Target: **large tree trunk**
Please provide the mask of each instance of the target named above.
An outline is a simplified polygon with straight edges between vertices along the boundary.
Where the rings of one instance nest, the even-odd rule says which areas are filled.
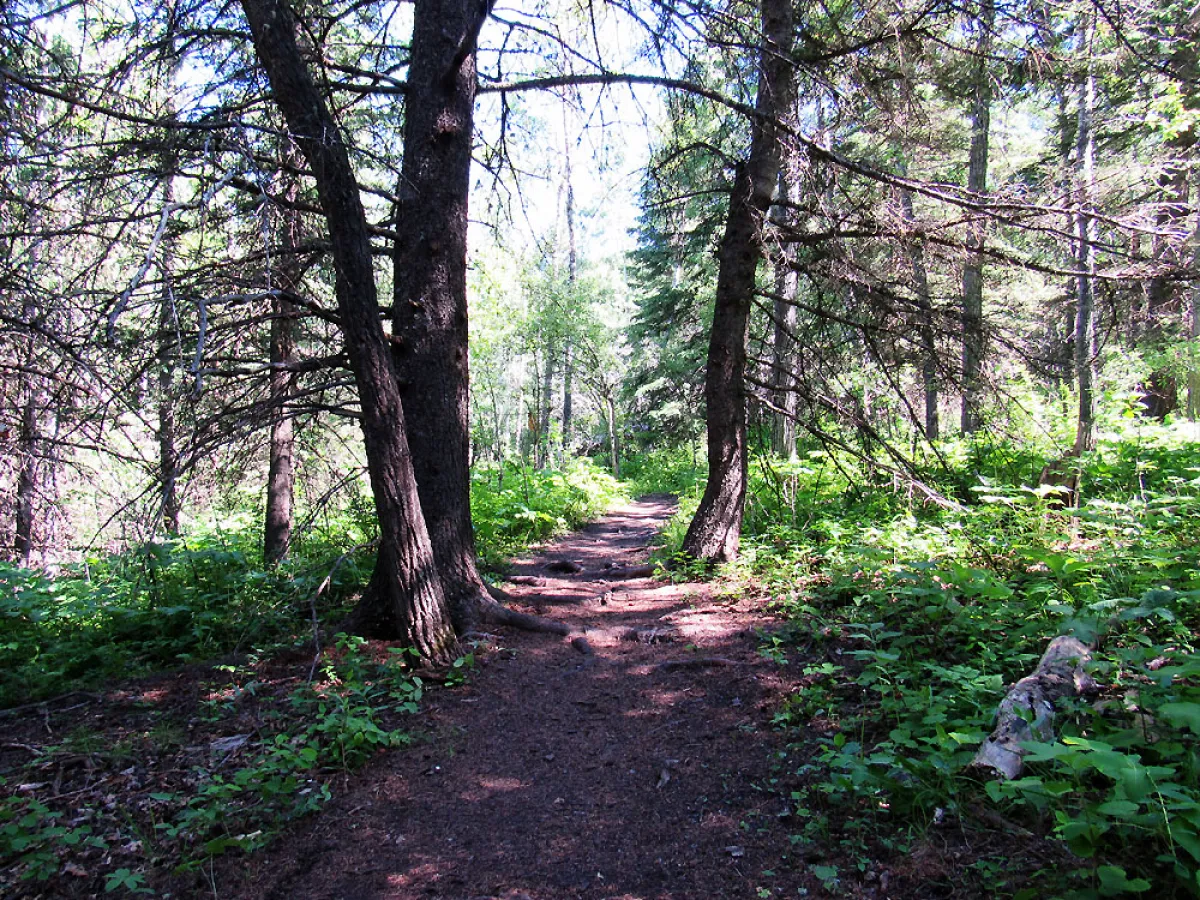
[[[961,420],[962,432],[969,434],[978,429],[982,366],[984,350],[983,310],[984,222],[977,217],[968,225],[967,244],[967,258],[963,273],[962,292],[963,374]],[[986,192],[987,184],[992,90],[988,67],[995,21],[995,0],[981,0],[977,28],[976,50],[967,187],[976,197]]]
[[[475,41],[488,7],[473,0],[417,0],[405,108],[404,157],[400,187],[395,256],[395,352],[417,482],[439,573],[458,630],[473,628],[487,590],[477,569],[469,496],[468,325],[466,267],[469,180],[476,85]]]
[[[724,234],[718,254],[719,269],[706,372],[706,390],[709,476],[704,494],[684,540],[683,551],[694,558],[718,563],[737,556],[746,491],[748,458],[745,383],[747,325],[755,288],[756,269],[763,254],[763,228],[779,172],[782,140],[778,128],[772,124],[793,108],[795,75],[791,55],[793,35],[793,12],[791,0],[762,0],[763,38],[756,109],[763,116],[753,123],[749,160],[737,167]]]
[[[294,420],[287,407],[295,390],[296,376],[286,368],[294,360],[297,338],[296,307],[282,295],[298,293],[302,267],[298,255],[300,215],[294,208],[283,210],[280,247],[281,262],[271,286],[279,292],[273,299],[270,342],[270,401],[272,420],[269,442],[269,464],[265,511],[264,540],[264,559],[268,566],[276,566],[289,554],[293,521],[295,466],[295,441]],[[286,199],[293,203],[298,197],[297,184],[293,179],[285,193]]]
[[[347,351],[359,394],[367,462],[380,526],[379,553],[371,581],[352,620],[359,631],[401,638],[427,660],[445,660],[456,646],[421,509],[405,429],[405,417],[389,345],[382,328],[373,268],[370,237],[358,187],[340,131],[306,68],[295,38],[295,22],[289,9],[278,0],[242,0],[259,60],[266,71],[276,101],[294,139],[311,167],[329,228],[336,274],[336,295]]]
[[[1074,358],[1078,395],[1077,427],[1073,453],[1077,456],[1094,449],[1096,442],[1095,426],[1096,408],[1095,386],[1096,332],[1094,293],[1095,263],[1095,222],[1093,211],[1095,145],[1093,123],[1095,96],[1095,78],[1091,59],[1091,41],[1094,25],[1090,23],[1085,30],[1085,51],[1089,57],[1087,72],[1080,83],[1076,141],[1077,149],[1077,179],[1078,205],[1077,214],[1076,302]]]

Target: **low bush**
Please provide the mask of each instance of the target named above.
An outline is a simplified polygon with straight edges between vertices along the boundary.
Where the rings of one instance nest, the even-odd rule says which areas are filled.
[[[730,590],[759,591],[789,624],[764,639],[763,653],[798,666],[800,686],[776,713],[776,723],[793,736],[780,782],[791,784],[787,800],[804,825],[795,840],[837,845],[850,860],[873,859],[911,847],[934,824],[958,819],[965,827],[987,829],[996,821],[1057,838],[1075,865],[1021,868],[999,859],[978,859],[974,871],[992,896],[1114,896],[1156,889],[1166,896],[1200,895],[1200,660],[1196,655],[1200,610],[1200,450],[1184,430],[1140,425],[1136,432],[1112,437],[1082,461],[1082,505],[1058,510],[1035,481],[1046,459],[991,439],[958,455],[959,468],[938,477],[961,504],[935,506],[860,462],[814,450],[795,463],[754,459],[741,561],[723,571]],[[999,782],[969,765],[988,732],[1005,688],[1029,672],[1052,637],[1070,632],[1096,647],[1091,670],[1098,694],[1063,704],[1055,740],[1031,745],[1023,778]]]

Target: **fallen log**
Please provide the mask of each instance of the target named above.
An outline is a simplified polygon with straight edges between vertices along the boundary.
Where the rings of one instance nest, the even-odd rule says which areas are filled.
[[[1020,744],[1029,741],[1047,741],[1054,737],[1053,723],[1057,703],[1063,698],[1093,691],[1096,686],[1084,668],[1091,658],[1090,649],[1076,638],[1069,636],[1059,636],[1050,643],[1034,671],[1012,686],[997,708],[995,729],[982,745],[971,763],[973,767],[988,768],[1006,780],[1016,779],[1022,769],[1025,750]]]

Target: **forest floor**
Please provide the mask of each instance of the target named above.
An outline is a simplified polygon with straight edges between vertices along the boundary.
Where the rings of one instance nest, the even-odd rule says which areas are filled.
[[[259,853],[214,871],[214,896],[245,898],[485,898],[556,900],[567,898],[712,898],[821,895],[820,882],[804,871],[789,870],[785,800],[771,788],[774,739],[768,720],[785,686],[781,668],[759,654],[758,630],[770,624],[755,606],[715,596],[709,584],[666,584],[641,576],[649,545],[673,510],[669,497],[649,497],[629,505],[513,564],[506,588],[513,607],[563,620],[588,641],[507,630],[492,639],[465,687],[435,693],[425,709],[419,746],[378,758],[323,810]]]
[[[807,838],[790,797],[797,784],[797,737],[772,728],[772,717],[805,677],[799,653],[788,664],[762,648],[779,623],[763,612],[763,600],[702,583],[666,583],[647,576],[649,547],[674,508],[670,497],[642,498],[512,564],[506,585],[514,608],[564,621],[573,629],[569,637],[510,630],[479,636],[465,683],[428,689],[415,715],[399,712],[381,725],[410,734],[409,746],[375,755],[363,768],[321,776],[298,794],[330,788],[333,796],[318,812],[286,823],[265,848],[246,855],[235,849],[262,832],[238,835],[227,852],[173,875],[168,834],[186,820],[175,842],[240,831],[220,805],[247,796],[236,787],[257,751],[258,791],[270,790],[277,769],[263,769],[264,747],[285,760],[279,797],[295,797],[296,745],[270,735],[316,667],[310,646],[273,657],[221,660],[1,714],[0,803],[39,803],[17,834],[40,834],[34,859],[51,866],[46,880],[15,880],[12,858],[0,859],[0,894],[17,897],[165,896],[224,900],[394,898],[462,900],[660,900],[818,896],[927,898],[931,870],[957,871],[971,852],[949,827],[905,854],[853,855],[832,840]],[[387,657],[389,647],[374,641],[364,651]]]

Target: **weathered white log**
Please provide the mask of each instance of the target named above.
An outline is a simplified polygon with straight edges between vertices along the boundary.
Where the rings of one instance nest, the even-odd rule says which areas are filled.
[[[1059,636],[1050,643],[1034,671],[1011,687],[997,708],[995,729],[980,748],[972,762],[972,766],[988,768],[1007,780],[1015,779],[1022,769],[1025,750],[1020,744],[1029,741],[1047,741],[1054,737],[1053,723],[1057,702],[1067,696],[1088,692],[1094,689],[1094,683],[1084,668],[1091,658],[1090,648],[1072,636]]]

